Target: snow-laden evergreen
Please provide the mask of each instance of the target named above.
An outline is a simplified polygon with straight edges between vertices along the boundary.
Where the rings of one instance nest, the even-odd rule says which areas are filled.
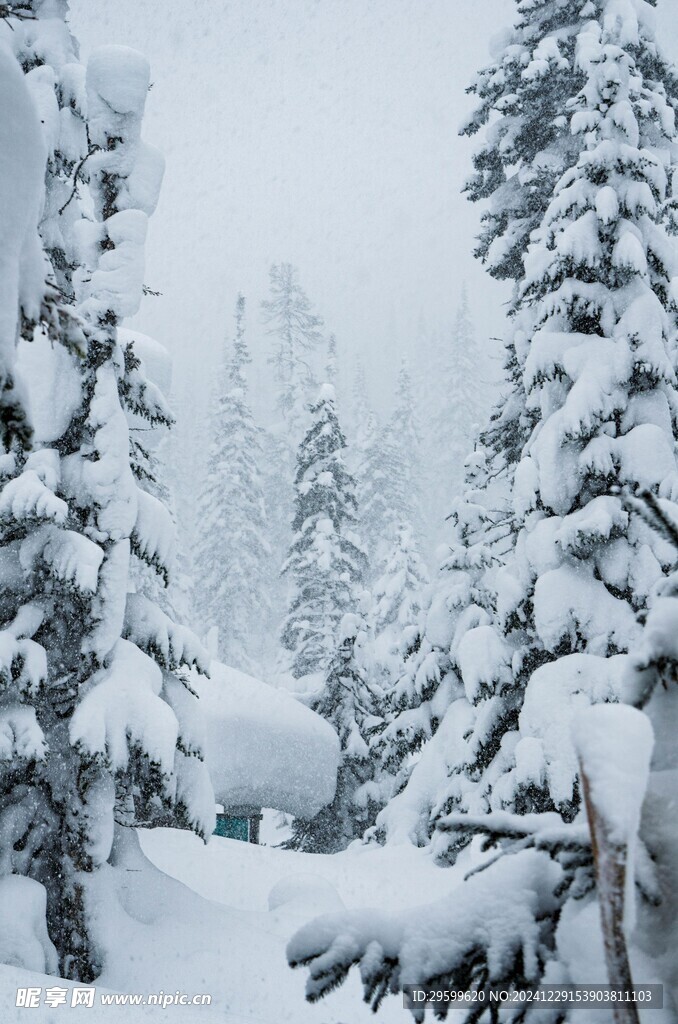
[[[373,605],[370,617],[371,627],[374,637],[375,660],[382,668],[385,676],[391,679],[399,677],[401,668],[402,646],[406,648],[411,638],[410,631],[416,622],[425,603],[428,574],[420,555],[409,523],[400,523],[383,572],[372,588]]]
[[[370,577],[375,578],[382,572],[400,522],[420,522],[419,514],[417,482],[412,480],[410,459],[391,422],[381,426],[375,413],[370,412],[365,421],[355,453],[357,494],[360,517],[360,528],[368,556]]]
[[[213,795],[202,759],[194,696],[182,683],[183,669],[207,667],[199,644],[140,593],[128,593],[132,553],[165,577],[172,552],[172,523],[161,501],[137,483],[144,469],[137,446],[130,442],[129,417],[140,417],[151,427],[172,422],[161,392],[142,377],[138,359],[118,336],[118,324],[137,309],[142,295],[144,238],[162,176],[162,157],[140,140],[140,128],[149,81],[148,63],[136,51],[112,45],[93,50],[85,70],[64,22],[66,3],[34,1],[28,19],[11,18],[12,34],[0,23],[0,66],[3,76],[1,124],[12,124],[12,151],[23,159],[16,181],[16,218],[23,223],[24,250],[2,231],[3,283],[19,279],[18,300],[3,306],[3,318],[24,309],[18,368],[27,395],[17,428],[5,431],[1,489],[3,572],[0,598],[3,644],[3,767],[0,773],[0,874],[20,876],[29,899],[29,886],[44,886],[42,905],[51,942],[46,945],[44,969],[83,981],[95,977],[101,965],[91,935],[93,875],[113,857],[114,838],[123,828],[142,823],[178,824],[206,835],[213,826]],[[41,211],[42,258],[39,275],[34,215]],[[31,415],[33,443],[22,426]],[[3,173],[11,156],[3,146]],[[26,74],[9,52],[12,45]]]
[[[382,574],[373,586],[370,614],[370,671],[383,692],[380,708],[381,721],[370,738],[372,755],[380,764],[390,788],[382,787],[383,803],[391,797],[394,789],[402,788],[405,779],[399,773],[408,762],[409,756],[418,750],[422,739],[422,730],[414,730],[411,712],[415,704],[404,680],[408,679],[410,662],[419,646],[422,619],[430,598],[428,572],[421,558],[410,525],[402,522],[396,530],[394,542]]]
[[[464,489],[465,458],[473,448],[479,429],[485,424],[489,407],[486,397],[491,390],[492,369],[487,360],[483,360],[473,325],[466,286],[463,285],[458,309],[451,329],[442,333],[437,340],[433,361],[434,379],[426,381],[426,407],[431,410],[423,424],[426,456],[425,465],[426,472],[425,490],[432,503],[428,516],[434,536],[443,539],[446,519],[450,514],[453,501]]]
[[[575,54],[587,82],[572,104],[572,133],[583,149],[577,165],[562,177],[527,254],[520,300],[534,318],[535,330],[516,350],[529,409],[537,424],[516,468],[512,498],[514,522],[519,529],[515,547],[494,581],[495,622],[479,624],[463,636],[460,669],[467,699],[479,709],[466,772],[480,783],[472,799],[451,790],[444,807],[514,807],[521,811],[557,810],[569,819],[579,803],[576,767],[566,733],[574,702],[617,699],[614,658],[637,641],[636,612],[646,606],[651,589],[668,566],[666,549],[652,532],[630,519],[617,492],[620,486],[672,493],[677,482],[673,435],[677,405],[676,380],[669,353],[671,279],[675,269],[675,253],[662,224],[662,208],[667,195],[667,153],[675,135],[674,114],[661,91],[645,83],[633,53],[638,24],[634,15],[620,22],[613,4],[581,30]]]
[[[322,341],[323,320],[313,312],[311,303],[299,282],[298,270],[290,263],[272,264],[270,271],[270,298],[262,302],[262,319],[273,342],[269,363],[273,368],[277,394],[276,399],[277,407],[286,422],[289,436],[293,445],[298,444],[300,431],[306,423],[306,404],[317,385],[317,359]]]
[[[421,439],[421,427],[415,394],[415,387],[407,360],[403,360],[399,369],[396,384],[393,412],[386,429],[387,434],[386,445],[390,445],[395,451],[400,464],[394,470],[397,477],[397,490],[400,501],[400,509],[392,508],[392,516],[397,515],[408,522],[417,537],[422,531],[422,526],[427,516],[422,508],[423,464],[423,455]]]
[[[555,186],[564,171],[576,164],[581,145],[570,130],[571,113],[568,104],[584,85],[586,74],[576,54],[580,34],[592,20],[602,18],[606,0],[517,0],[517,18],[511,31],[500,37],[495,59],[477,75],[469,90],[478,97],[478,106],[461,131],[470,136],[482,131],[485,136],[474,157],[474,174],[467,180],[466,191],[471,201],[486,203],[476,254],[485,264],[490,275],[518,283],[524,274],[523,260],[533,230],[541,224]],[[533,412],[526,403],[515,347],[524,331],[529,335],[534,326],[530,308],[514,309],[520,292],[515,289],[510,307],[516,314],[507,325],[505,340],[505,370],[507,385],[493,412],[484,440],[497,464],[495,470],[514,465],[534,426]],[[634,26],[627,43],[647,84],[665,96],[670,106],[675,107],[678,84],[675,70],[664,57],[654,38],[654,4],[642,0],[631,9],[625,0],[611,16]]]
[[[641,636],[638,618],[675,559],[669,543],[629,510],[624,494],[641,489],[673,500],[678,490],[674,441],[678,395],[671,356],[676,248],[665,230],[675,139],[673,76],[657,52],[649,4],[610,0],[556,4],[532,0],[519,4],[519,35],[530,42],[529,53],[513,39],[501,71],[496,66],[483,85],[494,95],[481,120],[496,106],[502,115],[488,127],[488,144],[478,157],[476,188],[493,197],[485,248],[494,272],[520,281],[515,295],[508,390],[483,460],[486,487],[455,508],[457,536],[439,600],[435,600],[424,629],[437,671],[447,656],[451,706],[396,799],[409,840],[424,841],[433,826],[434,855],[451,861],[478,834],[499,851],[483,872],[468,881],[446,906],[423,908],[419,916],[376,920],[355,915],[303,930],[287,949],[292,964],[310,964],[309,998],[318,999],[359,962],[366,997],[377,1009],[386,991],[398,992],[401,981],[476,989],[578,980],[587,966],[599,981],[624,981],[599,954],[600,927],[619,944],[625,924],[609,904],[619,900],[622,871],[612,892],[605,866],[632,857],[651,740],[642,718],[629,711],[625,742],[640,780],[631,793],[622,781],[618,746],[605,740],[610,762],[602,771],[594,736],[601,730],[621,728],[621,718],[589,706],[623,699],[624,669]],[[658,893],[646,848],[638,843],[638,878],[647,916]],[[523,146],[537,145],[546,172],[530,183],[524,157],[514,148],[524,135]],[[502,453],[507,472],[499,503],[489,498]],[[632,797],[634,821],[619,838],[615,826]],[[591,784],[587,798],[593,844],[583,815],[580,772]],[[491,1013],[469,1007],[465,1020],[490,1019]],[[510,162],[521,164],[514,183],[503,180]],[[622,844],[608,859],[607,839]],[[504,95],[514,62],[512,94]]]
[[[316,399],[310,407],[311,426],[299,446],[295,482],[296,493],[292,545],[282,571],[291,579],[292,593],[290,606],[281,631],[282,645],[289,654],[289,670],[296,679],[326,671],[336,648],[338,626],[344,615],[354,609],[366,569],[365,555],[356,532],[357,510],[354,481],[343,462],[346,443],[337,418],[334,389],[328,384],[322,386]]]
[[[484,574],[496,563],[484,532],[489,531],[489,544],[498,528],[484,504],[496,497],[488,480],[487,453],[480,447],[466,461],[465,491],[452,504],[452,542],[447,546],[438,577],[402,641],[403,671],[389,690],[389,710],[384,730],[374,739],[374,746],[390,772],[396,775],[393,797],[378,818],[376,836],[388,842],[411,841],[422,845],[429,842],[431,828],[430,815],[447,783],[448,765],[458,754],[462,739],[471,726],[471,715],[456,668],[459,643],[467,628],[487,619],[492,609],[490,594],[483,585]],[[459,785],[467,784],[459,776]],[[442,722],[445,726],[436,737]]]
[[[294,819],[291,835],[286,847],[313,853],[334,853],[344,849],[374,823],[376,812],[381,803],[378,762],[370,755],[369,735],[380,723],[378,711],[382,693],[369,678],[368,629],[361,611],[344,615],[335,632],[336,648],[329,665],[322,689],[310,701],[310,707],[332,725],[340,740],[341,758],[338,770],[336,791],[333,801],[310,820]]]
[[[260,432],[254,421],[248,398],[246,367],[251,360],[245,336],[245,299],[241,294],[236,301],[234,341],[225,349],[213,398],[211,417],[211,439],[205,480],[198,502],[198,533],[195,555],[196,572],[200,583],[196,600],[197,611],[205,634],[215,626],[218,632],[218,653],[221,660],[237,668],[250,671],[262,664],[266,630],[270,628],[269,615],[268,578],[271,572],[266,512],[259,467],[261,458]]]
[[[441,678],[449,700],[462,699],[471,707],[474,724],[465,741],[444,755],[451,781],[442,784],[431,775],[426,800],[419,791],[421,819],[414,833],[427,832],[430,809],[439,817],[455,807],[476,812],[505,805],[523,811],[555,809],[571,817],[580,802],[573,753],[564,736],[570,692],[582,690],[592,701],[615,698],[615,663],[590,660],[626,651],[637,635],[635,616],[667,562],[659,541],[628,520],[614,489],[619,486],[671,487],[675,466],[673,455],[674,378],[669,355],[669,294],[674,254],[662,224],[667,188],[666,156],[673,133],[671,105],[639,80],[639,65],[629,55],[650,29],[636,20],[618,22],[613,11],[581,29],[575,56],[589,83],[572,101],[572,129],[582,151],[578,164],[561,179],[539,233],[534,234],[517,305],[517,318],[535,324],[532,335],[517,332],[516,364],[521,373],[508,404],[526,399],[534,430],[523,450],[512,489],[492,450],[479,448],[467,463],[476,484],[454,507],[455,535],[413,665],[419,688],[438,694]],[[637,241],[644,254],[634,269],[622,252]],[[630,40],[617,56],[623,70],[617,70],[604,46]],[[450,846],[449,833],[440,837],[440,855]]]

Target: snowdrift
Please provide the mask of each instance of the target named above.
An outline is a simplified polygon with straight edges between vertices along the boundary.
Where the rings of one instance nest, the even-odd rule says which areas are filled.
[[[205,723],[205,752],[216,800],[226,808],[237,806],[269,807],[303,818],[311,818],[333,800],[340,754],[338,737],[329,724],[286,692],[213,660],[210,679],[196,678],[194,682]]]

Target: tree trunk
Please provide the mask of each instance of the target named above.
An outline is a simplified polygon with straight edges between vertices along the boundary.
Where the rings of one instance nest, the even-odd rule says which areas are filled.
[[[611,840],[608,824],[595,807],[590,797],[589,781],[584,767],[580,762],[580,771],[584,797],[591,835],[608,978],[610,985],[630,989],[633,985],[624,928],[624,908],[628,847]],[[615,1024],[639,1024],[637,1005],[632,1002],[612,1003]]]

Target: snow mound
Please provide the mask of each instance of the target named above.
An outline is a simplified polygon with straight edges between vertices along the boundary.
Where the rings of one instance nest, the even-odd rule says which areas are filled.
[[[269,911],[275,911],[282,907],[288,907],[292,905],[309,909],[315,914],[329,913],[344,909],[344,904],[333,885],[321,876],[309,873],[300,873],[282,878],[274,885],[269,894],[268,901]]]
[[[211,679],[196,678],[193,684],[199,696],[206,727],[205,753],[217,801],[227,808],[240,805],[273,808],[303,818],[311,818],[333,800],[340,753],[338,736],[326,721],[296,700],[288,693],[215,661],[210,667]]]
[[[46,892],[43,886],[34,880],[16,875],[10,875],[0,879],[0,963],[33,971],[56,973],[58,968],[57,953],[48,935],[45,922],[46,904]]]

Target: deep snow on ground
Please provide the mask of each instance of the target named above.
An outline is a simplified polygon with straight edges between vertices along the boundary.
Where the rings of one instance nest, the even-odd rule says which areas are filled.
[[[297,928],[317,915],[342,909],[370,906],[393,911],[433,900],[460,881],[463,871],[437,868],[426,851],[407,846],[386,848],[357,847],[333,856],[301,854],[214,837],[207,847],[192,835],[161,829],[140,833],[143,850],[156,866],[180,880],[201,896],[217,902],[224,924],[210,932],[211,923],[204,923],[203,935],[221,946],[222,956],[215,956],[216,972],[209,978],[224,1005],[249,1019],[275,1024],[289,1021],[312,1022],[319,1024],[355,1024],[368,1020],[386,1024],[407,1019],[399,1000],[389,1000],[375,1018],[363,1003],[357,976],[351,978],[338,992],[318,1006],[311,1006],[303,1000],[305,972],[292,972],[286,965],[285,945]],[[188,952],[197,939],[188,932],[182,942]]]
[[[357,974],[321,1005],[312,1006],[304,1001],[305,971],[292,972],[286,964],[285,945],[296,929],[317,915],[343,908],[373,907],[385,910],[398,910],[434,900],[460,882],[467,862],[454,869],[436,868],[427,852],[407,845],[385,848],[359,846],[333,856],[302,854],[214,837],[206,846],[194,834],[164,828],[136,833],[130,830],[116,850],[116,868],[105,868],[95,885],[96,917],[95,931],[105,952],[106,965],[96,987],[114,992],[212,994],[212,1006],[76,1007],[26,1009],[14,1007],[17,985],[37,985],[43,989],[60,984],[58,979],[0,965],[0,1020],[5,1024],[33,1021],[39,1024],[78,1019],[91,1024],[166,1021],[204,1024],[297,1024],[397,1024],[410,1019],[397,998],[388,1000],[375,1017],[362,1002]]]

